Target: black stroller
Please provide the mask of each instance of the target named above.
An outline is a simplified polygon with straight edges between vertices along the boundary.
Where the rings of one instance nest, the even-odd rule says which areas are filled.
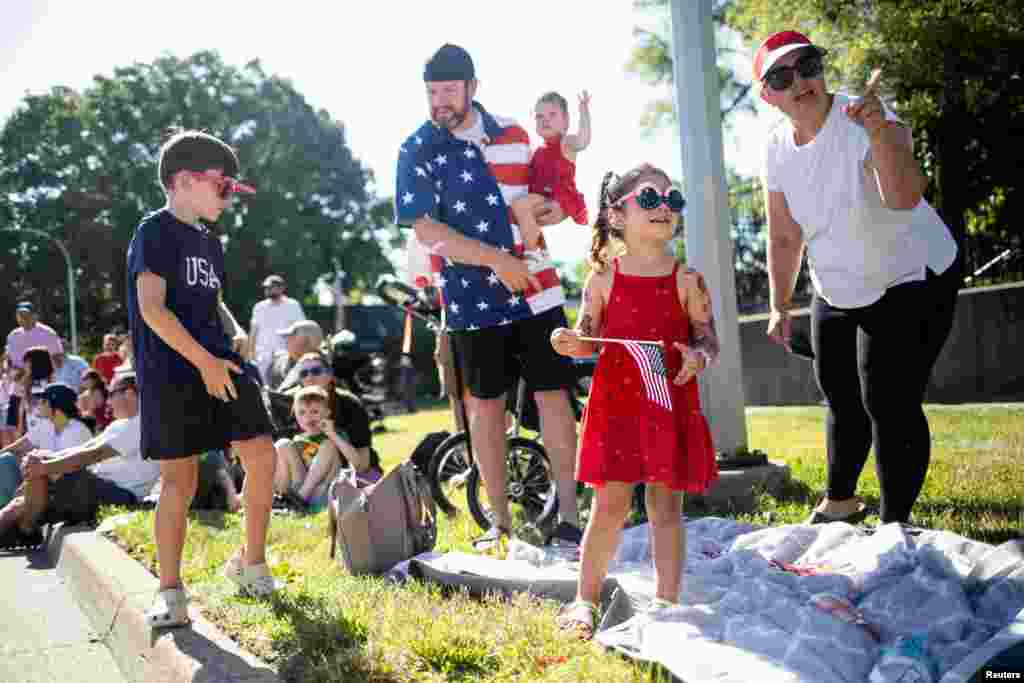
[[[509,396],[510,425],[507,432],[507,474],[506,491],[514,515],[519,510],[524,522],[543,528],[555,518],[558,508],[555,485],[552,479],[549,458],[539,438],[524,436],[523,430],[536,433],[540,428],[537,407],[524,379],[520,378],[514,383],[516,388]],[[441,509],[450,516],[457,512],[450,499],[457,489],[465,487],[469,510],[480,528],[486,530],[491,526],[491,513],[485,503],[479,469],[473,457],[469,432],[460,431],[451,435],[438,446],[431,457],[427,475],[433,496]],[[435,332],[441,328],[441,311],[420,292],[398,281],[389,280],[378,285],[378,293],[385,301],[401,308],[424,322]],[[583,401],[589,387],[589,379],[593,372],[594,361],[577,362],[577,381],[571,399],[578,420],[582,413]],[[461,397],[463,384],[461,368],[457,350],[452,346],[456,386],[453,395]],[[463,403],[458,401],[463,424],[468,424]]]

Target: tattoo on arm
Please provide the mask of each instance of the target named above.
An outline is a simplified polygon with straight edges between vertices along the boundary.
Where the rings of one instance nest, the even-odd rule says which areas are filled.
[[[593,322],[592,317],[589,312],[583,315],[579,322],[578,329],[584,336],[590,337],[594,336],[593,327]]]
[[[696,291],[691,290],[691,294],[689,298],[691,325],[691,348],[702,350],[707,353],[709,362],[717,359],[720,353],[720,345],[715,326],[710,294],[703,275],[695,271],[691,271],[696,277]]]
[[[594,291],[596,286],[593,280],[589,280],[584,288],[583,295],[583,300],[581,308],[581,314],[577,320],[576,329],[583,336],[590,337],[599,336],[602,323],[601,314],[600,303],[597,296]],[[592,342],[596,348],[599,344]]]
[[[709,315],[707,319],[703,321],[691,320],[691,329],[692,333],[691,342],[691,348],[697,349],[701,349],[708,354],[710,361],[714,361],[718,358],[720,351],[720,346],[715,327],[714,317]]]

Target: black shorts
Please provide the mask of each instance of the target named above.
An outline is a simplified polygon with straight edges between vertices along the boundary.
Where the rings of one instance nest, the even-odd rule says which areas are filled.
[[[549,337],[555,328],[568,326],[562,306],[530,318],[513,323],[471,331],[451,331],[450,336],[455,345],[465,384],[474,397],[484,399],[499,398],[520,375],[526,379],[528,389],[533,392],[548,391],[568,388],[574,380],[571,358],[555,353]]]
[[[199,373],[192,373],[176,382],[160,383],[143,383],[140,387],[140,403],[142,458],[152,460],[175,459],[200,455],[208,450],[226,449],[234,442],[272,434],[271,423],[262,397],[258,369],[251,363],[244,363],[243,374],[231,373],[236,391],[236,399],[226,402],[209,395]]]
[[[62,523],[76,524],[94,520],[99,507],[105,505],[131,506],[138,504],[138,500],[133,492],[94,474],[85,468],[65,475],[48,486],[48,504],[40,521],[51,524]]]

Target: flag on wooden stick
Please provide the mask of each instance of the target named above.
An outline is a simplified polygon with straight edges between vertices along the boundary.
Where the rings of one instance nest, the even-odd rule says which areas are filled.
[[[669,411],[673,410],[672,406],[663,353],[661,345],[631,341],[623,341],[622,344],[637,363],[648,399]]]

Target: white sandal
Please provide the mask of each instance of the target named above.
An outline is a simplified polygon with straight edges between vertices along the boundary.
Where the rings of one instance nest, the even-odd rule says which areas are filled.
[[[265,563],[248,567],[244,566],[240,551],[231,557],[225,565],[222,574],[226,578],[234,583],[242,595],[258,598],[267,598],[283,587],[282,583],[274,578]]]
[[[146,614],[146,622],[152,628],[160,628],[184,626],[191,623],[188,611],[189,597],[183,588],[173,588],[162,590],[157,592],[152,608]]]
[[[582,640],[589,640],[593,638],[599,620],[600,612],[598,605],[592,602],[584,600],[576,600],[562,608],[556,618],[556,623],[560,629],[574,632]]]

